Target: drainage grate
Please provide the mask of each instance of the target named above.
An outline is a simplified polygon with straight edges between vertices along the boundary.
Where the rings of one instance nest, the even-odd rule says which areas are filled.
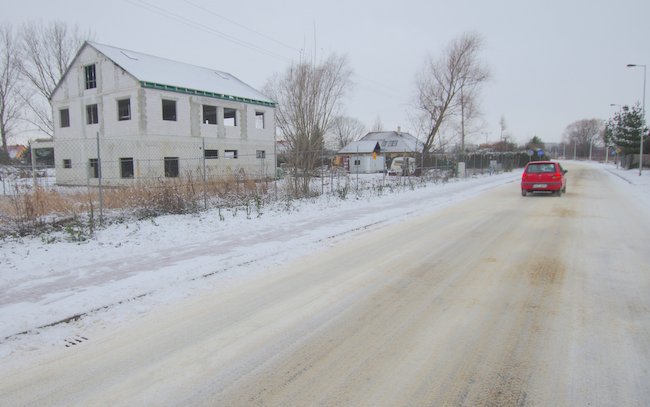
[[[69,347],[78,345],[86,341],[88,341],[88,338],[81,336],[77,335],[73,337],[65,339],[65,347]]]

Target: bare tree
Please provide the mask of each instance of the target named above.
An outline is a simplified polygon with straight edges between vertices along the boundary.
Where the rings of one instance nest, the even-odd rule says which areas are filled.
[[[90,32],[82,34],[77,25],[71,26],[61,21],[55,21],[45,25],[33,22],[25,24],[22,28],[22,45],[23,51],[21,69],[26,80],[34,91],[34,95],[25,100],[33,116],[28,120],[34,125],[45,133],[51,136],[54,129],[49,100],[56,86],[65,73],[70,62],[84,41],[93,37]]]
[[[465,152],[465,144],[467,139],[477,134],[485,127],[485,123],[482,119],[482,113],[480,109],[478,97],[480,88],[478,86],[466,89],[461,88],[460,95],[460,115],[459,128],[458,132],[460,136],[460,150]]]
[[[574,122],[567,126],[565,130],[564,137],[565,142],[574,145],[578,156],[586,157],[589,153],[590,146],[598,145],[602,139],[603,133],[605,129],[605,124],[602,120],[593,118],[594,119],[585,119]]]
[[[21,94],[20,79],[20,72],[18,46],[12,26],[4,24],[0,26],[0,133],[2,141],[2,152],[5,157],[8,153],[8,143],[17,124],[21,117],[21,113],[23,106],[23,98]]]
[[[507,129],[507,124],[504,115],[501,115],[500,122],[500,139],[503,140],[504,140],[504,136]]]
[[[366,130],[364,124],[360,121],[358,119],[346,116],[336,116],[332,121],[330,133],[333,135],[336,146],[337,149],[341,149],[350,143],[357,140],[364,135]]]
[[[462,89],[463,94],[472,95],[484,81],[489,78],[489,71],[478,59],[483,43],[482,37],[475,33],[465,33],[450,43],[439,59],[428,59],[416,80],[417,95],[415,103],[417,108],[420,112],[420,125],[424,132],[424,138],[423,153],[426,154],[432,147],[441,127],[451,116],[458,114],[463,103],[460,94]]]
[[[332,54],[319,64],[302,62],[296,65],[291,65],[284,74],[276,75],[268,81],[264,91],[279,104],[276,110],[278,128],[288,144],[290,152],[289,159],[296,173],[301,172],[303,182],[300,186],[296,175],[294,185],[297,192],[301,190],[305,194],[309,193],[310,174],[315,167],[321,154],[326,131],[330,128],[332,119],[336,114],[346,90],[351,86],[351,72],[346,58]]]
[[[382,132],[384,129],[383,123],[381,121],[380,115],[379,117],[378,115],[373,124],[371,130],[371,132]]]

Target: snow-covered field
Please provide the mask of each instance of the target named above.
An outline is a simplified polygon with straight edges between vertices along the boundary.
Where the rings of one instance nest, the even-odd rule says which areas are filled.
[[[350,194],[346,200],[324,196],[318,199],[265,209],[260,218],[240,213],[210,211],[199,215],[169,216],[134,223],[114,225],[99,232],[95,238],[85,243],[46,243],[40,238],[3,241],[0,250],[0,358],[44,351],[53,346],[71,345],[84,340],[85,331],[111,330],[125,321],[146,313],[156,307],[208,290],[217,294],[269,271],[278,265],[324,248],[333,243],[433,211],[477,195],[496,186],[519,181],[521,169],[509,173],[428,185],[399,193],[357,197]],[[638,198],[650,203],[650,170],[639,177],[638,170],[624,171],[612,165],[585,163],[600,166],[634,186]]]

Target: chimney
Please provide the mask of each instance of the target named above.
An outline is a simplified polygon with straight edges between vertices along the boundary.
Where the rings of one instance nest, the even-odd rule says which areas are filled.
[[[397,128],[397,133],[401,133],[401,128],[399,125]]]

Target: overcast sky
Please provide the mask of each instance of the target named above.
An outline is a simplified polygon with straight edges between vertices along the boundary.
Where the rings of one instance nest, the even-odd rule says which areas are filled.
[[[304,0],[263,1],[157,0],[23,0],[3,2],[0,20],[17,26],[27,21],[63,20],[93,31],[98,42],[229,72],[259,90],[273,73],[284,71],[291,63],[299,61],[301,54],[323,56],[333,52],[348,55],[356,85],[345,101],[345,113],[362,121],[369,129],[379,116],[384,128],[415,132],[410,118],[415,91],[414,78],[428,55],[438,56],[450,41],[465,31],[476,31],[486,39],[482,58],[491,71],[492,79],[483,89],[481,101],[486,127],[472,142],[498,141],[502,114],[513,139],[522,143],[536,135],[546,142],[560,141],[566,126],[577,120],[593,118],[607,119],[617,110],[609,105],[641,103],[643,92],[643,68],[626,68],[627,63],[650,64],[650,0],[544,0],[540,1],[508,0],[389,1],[385,0],[312,1]]]

